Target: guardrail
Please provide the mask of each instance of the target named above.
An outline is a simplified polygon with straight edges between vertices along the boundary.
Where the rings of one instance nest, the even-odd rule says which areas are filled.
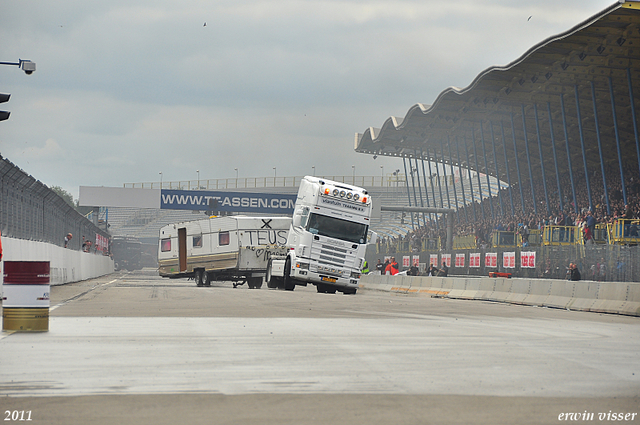
[[[534,279],[478,278],[452,277],[396,276],[369,274],[361,276],[360,287],[367,289],[448,298],[472,300],[482,300],[524,305],[532,305],[593,312],[640,316],[640,283],[616,282],[592,282]]]

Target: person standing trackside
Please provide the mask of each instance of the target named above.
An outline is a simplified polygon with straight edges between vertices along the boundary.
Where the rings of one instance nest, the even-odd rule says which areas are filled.
[[[399,273],[399,266],[395,259],[395,257],[391,257],[391,260],[389,264],[386,268],[385,270],[385,274],[387,274],[387,272],[392,275],[395,275]]]
[[[65,236],[64,241],[64,248],[67,248],[68,244],[68,243],[73,237],[74,236],[70,233],[69,233]]]
[[[377,271],[381,274],[383,274],[385,266],[384,265],[379,258],[377,261],[376,267],[375,265]]]

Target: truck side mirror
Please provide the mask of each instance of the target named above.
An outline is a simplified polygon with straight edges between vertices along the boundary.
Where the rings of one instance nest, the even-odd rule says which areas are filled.
[[[376,232],[370,231],[369,230],[369,235],[368,239],[369,239],[367,243],[371,244],[375,244],[377,242],[378,236]]]
[[[292,223],[293,227],[299,227],[301,226],[302,216],[298,214],[294,214]]]

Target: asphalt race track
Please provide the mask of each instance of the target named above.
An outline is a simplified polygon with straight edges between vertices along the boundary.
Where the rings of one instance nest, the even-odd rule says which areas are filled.
[[[160,279],[153,269],[117,274],[74,284],[52,287],[49,333],[0,333],[0,409],[4,423],[65,424],[552,424],[582,415],[580,421],[640,423],[640,326],[639,318],[474,301],[452,300],[360,290],[357,295],[317,294],[314,287],[298,288],[293,292],[237,287],[227,283],[200,289],[192,281]]]

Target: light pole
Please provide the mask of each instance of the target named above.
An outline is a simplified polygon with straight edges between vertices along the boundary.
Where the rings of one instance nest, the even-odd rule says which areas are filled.
[[[162,189],[163,173],[161,172],[159,172],[160,178],[160,189]]]
[[[197,190],[201,189],[200,188],[200,183],[199,170],[196,170],[197,174]]]
[[[353,177],[353,185],[355,185],[355,165],[352,165]]]
[[[276,171],[277,173],[276,167],[273,167],[274,173],[274,188],[276,185]]]
[[[311,175],[315,176],[315,168],[317,167],[313,166],[312,165],[313,174]]]
[[[382,177],[381,185],[384,186],[384,167],[382,166],[380,166],[381,170],[381,179]]]
[[[234,169],[236,173],[236,179],[238,179],[238,168],[234,168]]]

